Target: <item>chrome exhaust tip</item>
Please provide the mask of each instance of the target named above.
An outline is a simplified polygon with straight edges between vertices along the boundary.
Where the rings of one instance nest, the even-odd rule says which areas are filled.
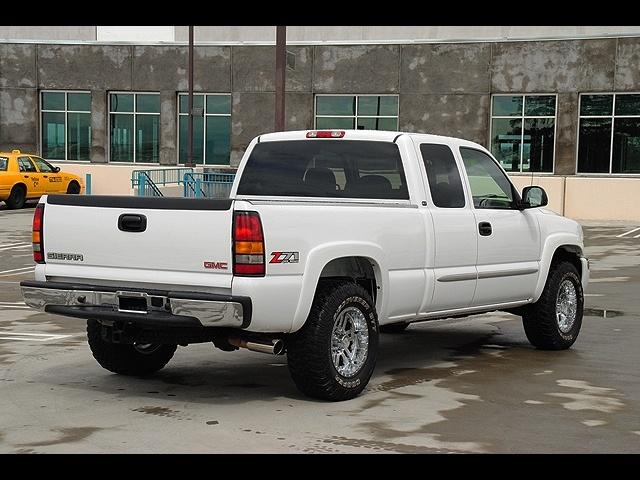
[[[285,348],[284,341],[281,339],[277,339],[267,340],[263,342],[261,341],[249,341],[237,338],[228,338],[228,343],[239,348],[245,348],[252,351],[276,355],[283,355]]]

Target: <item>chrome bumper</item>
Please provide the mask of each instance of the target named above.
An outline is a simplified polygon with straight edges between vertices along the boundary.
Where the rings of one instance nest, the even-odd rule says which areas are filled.
[[[250,321],[251,303],[247,297],[229,297],[220,295],[191,292],[137,291],[119,289],[111,289],[106,287],[67,285],[58,283],[25,281],[21,283],[22,294],[26,305],[37,310],[65,315],[65,311],[69,311],[69,316],[80,317],[83,311],[91,311],[91,318],[96,316],[96,311],[111,315],[115,314],[134,322],[139,320],[149,325],[149,319],[156,319],[158,326],[162,325],[162,318],[167,317],[171,319],[197,319],[204,327],[224,327],[245,328]],[[131,309],[132,299],[138,307]],[[144,305],[145,309],[138,309]]]

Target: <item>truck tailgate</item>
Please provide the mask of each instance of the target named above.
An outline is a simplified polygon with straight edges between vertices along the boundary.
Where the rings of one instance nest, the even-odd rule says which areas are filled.
[[[52,196],[45,197],[44,226],[44,247],[46,263],[45,275],[52,279],[99,279],[103,281],[127,281],[179,286],[195,285],[205,287],[230,288],[232,277],[231,231],[232,225],[232,200],[102,196]]]

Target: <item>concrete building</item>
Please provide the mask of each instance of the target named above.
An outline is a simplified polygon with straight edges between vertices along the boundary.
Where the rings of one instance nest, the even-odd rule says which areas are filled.
[[[288,27],[286,129],[374,128],[458,136],[481,143],[492,151],[519,187],[535,182],[548,190],[551,208],[572,218],[640,220],[640,27],[359,27]],[[129,193],[131,170],[182,165],[186,157],[187,27],[24,27],[0,27],[0,150],[17,148],[37,153],[69,171],[93,174],[93,193]],[[275,51],[275,27],[195,27],[195,157],[207,166],[236,166],[252,137],[273,130]]]

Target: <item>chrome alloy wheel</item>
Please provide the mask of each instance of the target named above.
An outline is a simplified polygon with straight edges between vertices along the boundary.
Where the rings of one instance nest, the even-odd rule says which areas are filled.
[[[368,353],[369,337],[367,321],[361,310],[355,307],[347,307],[339,313],[333,327],[331,339],[331,352],[333,364],[338,373],[344,377],[351,377],[357,374],[365,363]]]
[[[556,302],[556,317],[559,329],[563,333],[567,334],[572,328],[575,322],[577,314],[577,306],[578,304],[576,288],[571,280],[565,279],[560,285]]]

